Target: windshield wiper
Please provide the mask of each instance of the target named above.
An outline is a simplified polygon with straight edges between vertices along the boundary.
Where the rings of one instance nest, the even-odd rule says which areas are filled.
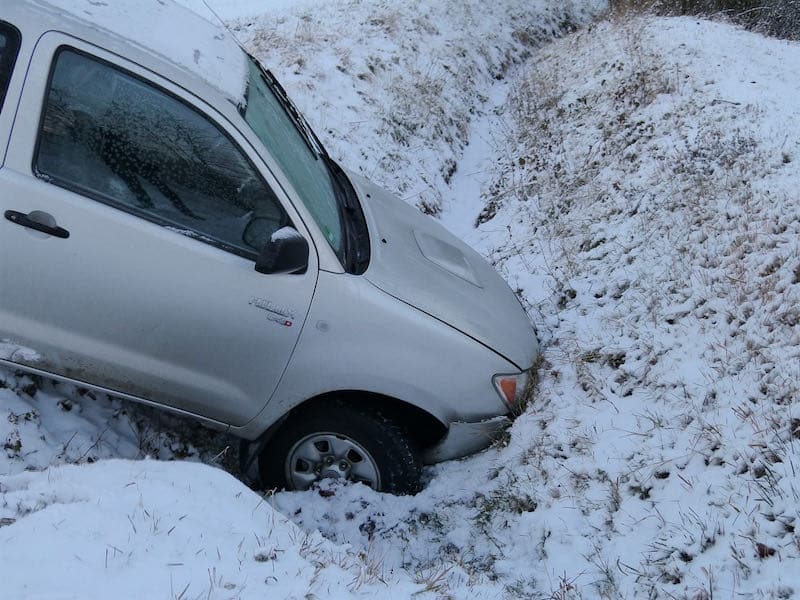
[[[369,236],[361,207],[356,197],[355,192],[349,179],[343,169],[329,156],[325,155],[323,158],[333,183],[335,195],[339,204],[345,235],[345,244],[346,270],[351,273],[358,274],[363,272],[370,259],[370,253]]]
[[[358,208],[357,202],[350,191],[350,182],[340,165],[328,155],[324,155],[323,160],[337,189],[337,196],[341,201],[343,207],[352,212]]]
[[[351,272],[357,268],[357,241],[353,223],[354,213],[354,207],[341,178],[343,174],[340,167],[329,156],[324,156],[323,161],[330,178],[340,217],[344,234],[343,255],[346,271]]]

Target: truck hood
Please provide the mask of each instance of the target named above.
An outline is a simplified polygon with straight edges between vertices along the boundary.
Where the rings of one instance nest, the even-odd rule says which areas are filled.
[[[522,370],[531,367],[538,352],[538,345],[531,321],[512,291],[499,274],[477,253],[434,220],[362,177],[348,173],[359,195],[368,223],[372,253],[369,267],[363,275],[368,281],[386,293],[442,321],[493,350]]]

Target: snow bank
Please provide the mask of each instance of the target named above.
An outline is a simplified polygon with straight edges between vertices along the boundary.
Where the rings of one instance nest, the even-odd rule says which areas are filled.
[[[136,458],[140,453],[139,441],[133,423],[123,414],[121,403],[105,400],[93,401],[90,393],[47,386],[45,390],[39,390],[39,383],[29,377],[11,378],[0,371],[0,441],[3,445],[0,455],[0,477],[18,473],[31,469],[42,469],[61,462],[79,462],[115,457]]]
[[[328,542],[318,534],[304,534],[262,498],[223,471],[200,464],[112,460],[92,465],[54,467],[44,472],[26,473],[3,479],[0,488],[4,497],[0,511],[0,560],[3,576],[3,598],[232,598],[258,598],[357,597],[380,593],[387,598],[406,598],[421,588],[402,574],[384,573],[380,564],[371,557]]]

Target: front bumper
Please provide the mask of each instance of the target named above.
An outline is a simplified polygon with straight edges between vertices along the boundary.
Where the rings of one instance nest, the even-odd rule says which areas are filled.
[[[457,422],[451,422],[447,435],[436,445],[428,449],[423,455],[423,463],[432,464],[444,461],[463,457],[483,449],[490,445],[494,441],[511,425],[511,420],[505,416],[499,416],[475,423]]]

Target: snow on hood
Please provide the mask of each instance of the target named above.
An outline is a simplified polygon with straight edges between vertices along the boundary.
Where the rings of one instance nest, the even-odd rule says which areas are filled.
[[[168,0],[115,0],[111,2],[98,2],[94,0],[33,0],[34,4],[61,14],[67,13],[96,29],[124,38],[149,53],[159,56],[198,76],[227,95],[238,101],[244,97],[248,68],[246,55],[233,37],[221,24],[217,25],[185,7]]]

